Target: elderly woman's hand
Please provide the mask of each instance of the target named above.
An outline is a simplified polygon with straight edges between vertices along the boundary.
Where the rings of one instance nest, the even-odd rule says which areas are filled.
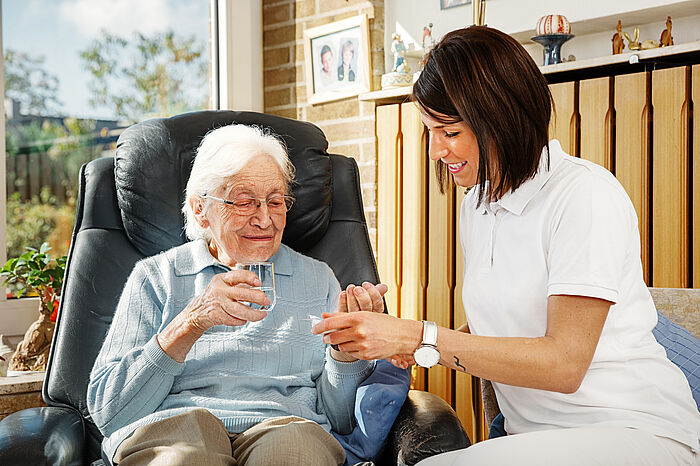
[[[216,275],[201,295],[197,296],[183,311],[186,315],[186,320],[192,328],[203,332],[212,327],[218,325],[240,326],[249,321],[259,321],[266,316],[267,312],[253,309],[244,303],[254,303],[263,306],[269,305],[270,301],[264,292],[251,288],[261,286],[260,280],[252,271],[233,270],[225,273]]]
[[[267,312],[253,309],[243,302],[253,303],[265,306],[271,304],[269,299],[262,291],[251,288],[261,286],[260,280],[252,271],[235,270],[216,275],[201,295],[194,298],[156,337],[158,343],[165,353],[178,362],[183,362],[191,348],[206,330],[216,325],[240,326],[249,321],[258,321],[267,316]]]
[[[364,282],[361,287],[353,284],[349,284],[346,289],[340,293],[338,305],[336,305],[335,313],[342,313],[363,311],[383,313],[384,309],[384,303],[382,297],[387,291],[388,287],[384,284],[373,285],[369,282]],[[340,351],[337,345],[332,345],[332,349],[331,354],[334,359],[345,362],[351,362],[358,359],[353,356]]]
[[[369,282],[363,282],[362,287],[351,284],[346,288],[345,292],[341,293],[341,298],[336,312],[355,312],[359,311],[376,312],[384,312],[384,303],[382,297],[388,290],[387,285],[383,284],[374,285]]]

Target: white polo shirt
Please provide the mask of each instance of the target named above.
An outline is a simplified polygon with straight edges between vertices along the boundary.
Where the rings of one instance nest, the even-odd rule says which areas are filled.
[[[557,428],[588,426],[620,426],[638,428],[657,435],[671,438],[697,449],[700,432],[700,417],[685,376],[666,356],[664,349],[656,342],[651,331],[657,321],[655,307],[643,279],[637,218],[629,197],[613,175],[599,165],[565,154],[557,140],[551,140],[548,167],[545,147],[537,174],[514,191],[503,196],[499,201],[476,206],[477,189],[471,189],[461,205],[460,235],[465,258],[463,300],[471,333],[478,335],[509,337],[539,337],[545,334],[547,322],[547,298],[551,295],[577,295],[613,301],[590,367],[578,391],[573,395],[493,383],[500,407],[506,420],[506,429],[510,434]]]

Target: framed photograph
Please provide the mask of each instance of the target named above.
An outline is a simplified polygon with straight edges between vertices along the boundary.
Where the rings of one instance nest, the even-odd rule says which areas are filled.
[[[450,8],[464,5],[472,3],[472,1],[470,0],[440,0],[440,9],[443,10]]]
[[[304,35],[305,73],[308,101],[313,104],[348,98],[371,90],[371,60],[368,29],[368,18],[366,13],[358,16],[306,30]]]

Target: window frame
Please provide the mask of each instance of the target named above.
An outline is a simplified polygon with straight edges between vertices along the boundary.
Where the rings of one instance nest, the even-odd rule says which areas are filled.
[[[7,299],[5,287],[0,287],[0,334],[11,336],[22,335],[36,318],[39,305],[39,299],[35,297],[30,297],[22,299]],[[3,97],[0,101],[0,244],[6,244],[7,236],[7,216],[6,207],[7,203],[6,186],[6,158],[5,135],[5,116],[4,91]],[[4,65],[3,54],[0,52],[0,89],[4,89]],[[4,50],[2,39],[2,0],[0,0],[0,50]],[[5,263],[7,259],[6,247],[1,247],[0,252],[0,265]]]
[[[262,3],[257,0],[210,0],[210,6],[211,96],[210,105],[212,109],[227,109],[263,111],[262,30]],[[19,299],[7,299],[5,287],[0,287],[0,335],[15,336],[23,335],[31,323],[36,320],[40,300],[36,297],[27,297]],[[7,232],[6,164],[4,93],[0,101],[0,243],[6,245]],[[4,67],[3,54],[0,52],[0,89],[4,89]],[[2,41],[2,0],[0,0],[0,50],[3,50]],[[0,249],[0,265],[7,261],[6,246]]]

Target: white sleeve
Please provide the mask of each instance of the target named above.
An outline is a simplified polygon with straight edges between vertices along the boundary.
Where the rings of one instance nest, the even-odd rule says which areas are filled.
[[[589,172],[583,175],[563,194],[559,208],[554,216],[548,252],[548,295],[577,295],[603,299],[617,303],[623,271],[633,232],[630,227],[630,210],[632,206],[623,189],[612,180],[602,175]]]

